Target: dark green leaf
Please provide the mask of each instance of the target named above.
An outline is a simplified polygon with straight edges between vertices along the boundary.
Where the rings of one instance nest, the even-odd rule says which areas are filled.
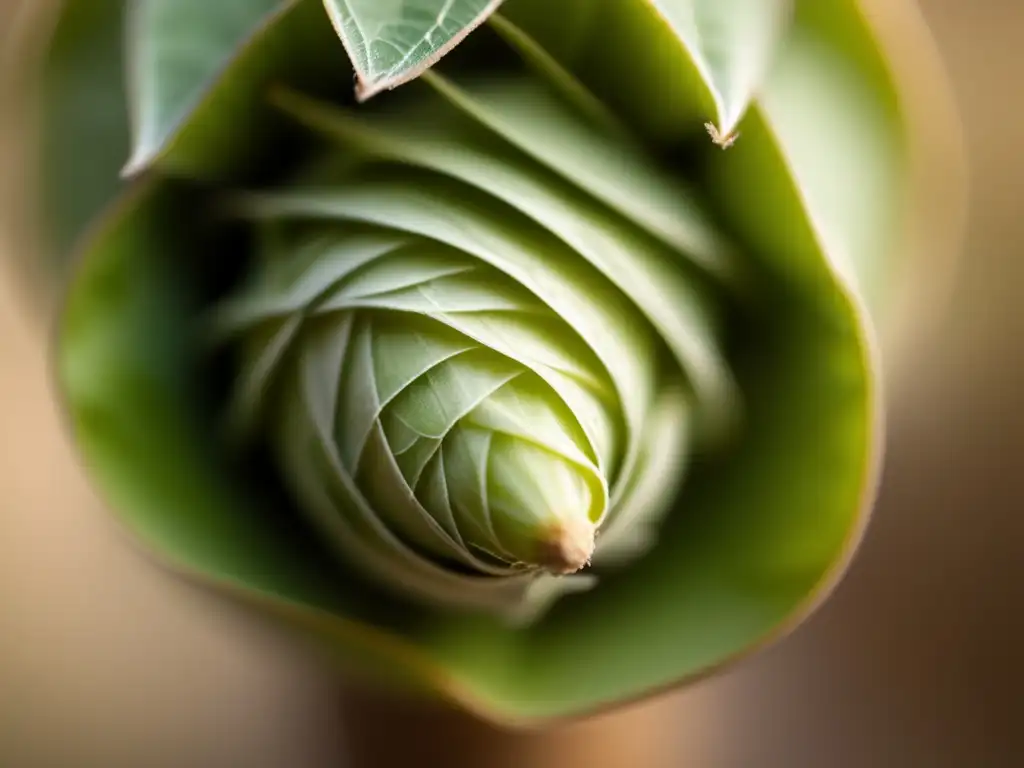
[[[63,267],[75,241],[93,217],[117,194],[120,185],[119,170],[128,152],[127,108],[124,99],[120,52],[123,38],[123,2],[119,0],[69,2],[58,20],[42,72],[42,148],[43,206],[46,229],[56,267]]]

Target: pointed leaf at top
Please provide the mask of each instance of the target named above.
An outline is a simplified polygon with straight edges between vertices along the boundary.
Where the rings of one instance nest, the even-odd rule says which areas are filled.
[[[724,147],[730,144],[736,128],[767,72],[786,26],[791,4],[789,0],[644,0],[649,2],[682,42],[706,86],[716,110],[716,123],[708,126],[715,141]]]
[[[129,15],[128,82],[133,133],[132,155],[124,170],[124,175],[131,175],[144,169],[162,152],[217,77],[249,38],[268,24],[296,0],[136,0]]]
[[[357,73],[356,97],[362,100],[416,78],[454,47],[498,8],[502,0],[324,0],[325,7]]]

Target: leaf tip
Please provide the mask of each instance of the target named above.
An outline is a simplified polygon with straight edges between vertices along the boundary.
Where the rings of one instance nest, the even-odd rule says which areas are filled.
[[[136,178],[149,168],[153,158],[150,153],[135,150],[120,170],[120,177],[124,180],[130,180]]]
[[[354,93],[357,103],[363,104],[383,89],[380,85],[368,82],[357,74],[354,79],[355,80],[354,89]]]
[[[399,76],[391,75],[383,76],[373,80],[367,80],[357,74],[355,78],[355,97],[358,103],[364,103],[374,96],[386,91],[391,91],[426,74],[425,69],[412,69]]]
[[[721,131],[713,122],[706,122],[704,126],[714,144],[724,150],[728,149],[733,146],[736,141],[740,137],[740,132],[735,130],[727,131]]]
[[[595,527],[588,521],[579,521],[571,519],[554,526],[545,532],[541,539],[539,553],[541,564],[552,573],[558,575],[566,575],[574,573],[589,565],[595,549]]]

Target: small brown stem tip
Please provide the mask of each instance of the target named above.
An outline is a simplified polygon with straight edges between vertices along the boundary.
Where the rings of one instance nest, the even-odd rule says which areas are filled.
[[[588,520],[580,520],[575,518],[559,522],[550,527],[541,538],[539,543],[538,562],[552,573],[559,575],[567,575],[578,571],[589,564],[595,548],[595,526]]]

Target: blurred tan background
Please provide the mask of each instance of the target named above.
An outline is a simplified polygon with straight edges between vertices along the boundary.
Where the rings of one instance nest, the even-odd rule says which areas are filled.
[[[640,766],[652,721],[674,723],[677,754],[664,765],[727,767],[1024,766],[1024,422],[1024,2],[1020,0],[921,0],[954,80],[968,135],[973,173],[973,198],[967,248],[951,311],[891,407],[889,455],[882,500],[862,554],[833,600],[795,636],[734,671],[656,705],[590,724],[585,734],[633,733],[640,742],[586,763]],[[153,568],[111,526],[75,464],[52,405],[42,337],[5,274],[0,282],[0,766],[15,768],[213,768],[223,766],[317,768],[344,765],[337,687],[311,659],[273,637],[252,632]],[[0,0],[0,28],[9,23],[5,0]],[[0,157],[0,178],[11,178]]]

